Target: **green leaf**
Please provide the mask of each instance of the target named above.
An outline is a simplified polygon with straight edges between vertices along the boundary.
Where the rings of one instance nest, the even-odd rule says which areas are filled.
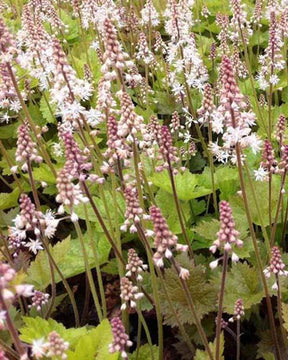
[[[6,125],[1,125],[0,128],[0,139],[6,139],[17,138],[17,129],[19,125],[18,122],[14,122],[14,123]]]
[[[8,193],[0,193],[0,210],[5,210],[15,206],[18,205],[18,197],[19,199],[20,192],[18,188],[15,188],[12,192]]]
[[[43,181],[47,183],[48,184],[56,184],[56,180],[51,171],[48,165],[41,163],[38,168],[33,168],[33,174],[34,180],[41,182]]]
[[[55,261],[59,267],[65,278],[69,278],[85,271],[84,260],[79,239],[70,240],[70,237],[69,237],[50,248],[51,253]],[[42,290],[46,288],[50,283],[51,279],[48,258],[44,251],[40,251],[36,257],[35,261],[32,262],[27,272],[28,276],[27,282],[33,284],[37,289]],[[95,233],[94,242],[97,248],[99,264],[101,265],[108,260],[110,249],[110,245],[102,233]],[[89,264],[92,269],[95,265],[95,260],[88,236],[85,233],[84,240],[88,257]],[[59,274],[55,271],[55,279],[56,283],[61,281]]]
[[[217,232],[219,231],[220,227],[220,221],[215,219],[211,219],[209,220],[205,220],[200,222],[193,230],[199,235],[208,240],[214,241],[217,237]]]
[[[260,210],[260,214],[258,214],[257,208],[254,200],[250,185],[246,187],[247,198],[250,212],[254,224],[261,225],[261,220],[259,216],[260,215],[262,219],[264,226],[269,226],[269,199],[268,195],[269,191],[269,184],[266,182],[259,182],[253,181],[253,185],[255,190],[255,195],[258,201],[259,208]],[[228,199],[234,215],[234,217],[236,213],[242,213],[246,218],[243,200],[240,196],[236,195]],[[275,181],[272,181],[272,199],[271,203],[272,207],[272,214],[275,214],[279,195],[279,188],[278,183],[276,178]]]
[[[45,99],[44,94],[41,98],[40,103],[40,110],[44,119],[45,119],[47,123],[56,123],[56,119],[54,115],[53,115],[56,109],[56,105],[54,104],[49,103],[49,107],[48,105],[46,101],[46,100],[49,101],[49,94],[47,93],[45,93],[46,98],[47,99]]]
[[[109,228],[110,226],[108,220],[108,216],[102,199],[95,196],[93,200],[103,219],[105,224]],[[118,223],[123,225],[124,220],[125,202],[123,198],[120,193],[117,193],[118,215]],[[100,224],[90,203],[86,204],[88,216],[88,220],[95,223],[96,231],[103,232],[103,230]],[[113,221],[114,213],[114,204],[112,196],[110,192],[104,191],[105,195],[107,206],[110,216]],[[80,219],[85,219],[85,213],[83,204],[78,205],[80,206],[75,206],[73,209]],[[69,209],[66,210],[69,212]]]
[[[166,219],[170,229],[173,233],[177,234],[182,233],[181,227],[179,221],[178,215],[177,214],[175,202],[173,196],[165,191],[161,189],[157,192],[156,198],[155,199],[158,207],[161,208],[163,215]],[[183,212],[185,218],[188,220],[190,216],[190,208],[188,203],[186,202],[182,202],[181,200],[181,208]]]
[[[174,177],[176,186],[177,193],[180,200],[189,200],[198,197],[197,194],[195,197],[195,189],[198,183],[196,175],[192,174],[188,171],[185,171],[183,174],[179,173]],[[158,186],[161,189],[166,191],[171,194],[173,194],[172,189],[171,182],[169,176],[168,171],[164,171],[160,173],[155,173],[150,179],[154,185]]]
[[[152,359],[151,350],[149,344],[145,344],[139,348],[138,356],[137,358],[137,353],[136,349],[130,356],[129,354],[129,360],[145,360],[149,359],[150,360]],[[155,360],[158,358],[159,350],[157,346],[153,344],[152,349],[154,357]]]
[[[264,295],[261,280],[259,274],[255,268],[250,266],[246,263],[242,263],[233,264],[233,265],[227,275],[226,282],[224,298],[224,308],[228,313],[233,314],[234,309],[234,305],[237,299],[242,298],[246,310],[250,309],[252,305],[257,304],[261,301]],[[218,285],[219,289],[222,277],[222,272],[220,272],[214,276],[215,281]]]
[[[40,110],[39,106],[33,103],[30,103],[28,107],[29,112],[32,118],[35,125],[43,126],[46,125],[46,121],[45,120],[42,116],[42,114]]]
[[[214,284],[207,279],[205,266],[199,265],[193,267],[186,254],[181,255],[176,257],[179,264],[190,271],[190,277],[186,282],[197,312],[199,318],[201,319],[204,315],[216,310],[217,297],[218,289]],[[172,304],[182,324],[193,324],[194,320],[188,305],[187,297],[181,286],[178,275],[175,271],[170,268],[165,270],[165,281],[166,289],[170,296]],[[165,324],[172,326],[176,326],[177,324],[163,290],[160,285],[160,293],[162,310],[165,318]]]
[[[233,194],[238,190],[239,186],[238,173],[237,169],[232,167],[226,166],[220,166],[216,168],[215,175],[215,181],[217,186],[220,190],[221,194],[221,199],[224,200],[228,200],[228,196]]]
[[[15,207],[7,212],[4,212],[2,209],[0,212],[0,226],[3,227],[7,227],[9,224],[10,226],[13,219],[14,219],[19,212],[19,207]]]
[[[109,345],[113,340],[111,328],[109,321],[105,319],[95,328],[91,330],[86,334],[80,338],[75,348],[75,351],[68,351],[68,360],[78,360],[82,359],[89,360],[117,360],[119,355],[118,353],[109,354]]]
[[[20,330],[21,336],[20,334],[20,339],[28,344],[32,344],[33,340],[36,340],[42,338],[46,339],[49,333],[55,330],[64,340],[69,342],[71,349],[79,342],[79,337],[83,337],[87,332],[86,327],[74,329],[73,328],[67,329],[61,324],[50,318],[46,320],[40,317],[33,318],[29,317],[23,317],[24,325]]]

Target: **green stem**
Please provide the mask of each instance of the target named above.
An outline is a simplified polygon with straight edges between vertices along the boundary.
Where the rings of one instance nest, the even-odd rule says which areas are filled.
[[[246,162],[244,162],[244,165],[245,169],[248,179],[249,185],[251,189],[253,199],[256,206],[258,216],[260,220],[261,228],[265,242],[267,253],[268,254],[270,254],[270,243],[266,229],[265,225],[264,224],[262,213],[260,209],[260,208],[254,185],[252,181],[250,172],[248,166]]]
[[[93,254],[95,261],[95,266],[96,270],[97,278],[100,294],[103,311],[103,314],[104,318],[107,318],[107,310],[105,294],[103,282],[101,272],[99,261],[98,252],[94,241],[90,222],[88,216],[87,206],[88,205],[84,204],[84,210],[87,229],[88,234],[90,239],[90,244]]]
[[[142,310],[137,309],[137,311],[138,317],[144,329],[146,335],[150,350],[151,358],[153,360],[154,360],[153,346],[150,334],[149,329],[147,325],[146,321],[141,311]]]
[[[282,192],[284,189],[286,175],[286,171],[285,171],[282,178],[279,195],[276,212],[272,229],[271,236],[271,246],[273,246],[275,241],[275,237],[277,228],[277,224],[280,211],[282,201],[283,197],[283,192]]]
[[[102,322],[103,316],[100,303],[98,297],[95,285],[90,267],[84,240],[82,232],[78,221],[75,221],[74,224],[77,234],[78,238],[79,238],[83,255],[86,272],[90,288],[94,302],[96,309],[98,318],[101,323],[101,320]]]
[[[167,158],[168,166],[168,171],[171,183],[173,195],[174,200],[181,228],[185,241],[188,247],[189,253],[192,259],[194,259],[194,253],[190,242],[187,234],[181,211],[180,202],[177,193],[176,186],[174,178],[172,166],[169,158]]]

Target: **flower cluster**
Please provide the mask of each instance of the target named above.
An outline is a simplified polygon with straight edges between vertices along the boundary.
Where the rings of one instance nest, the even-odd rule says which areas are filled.
[[[120,296],[123,302],[122,307],[121,305],[121,310],[125,310],[127,308],[127,304],[132,308],[136,308],[137,304],[137,301],[143,297],[144,295],[143,293],[139,292],[138,286],[133,285],[132,281],[130,281],[127,277],[123,277],[121,280],[120,286],[121,292]]]
[[[22,167],[22,171],[27,171],[28,167],[28,162],[32,162],[33,161],[37,163],[38,163],[42,162],[42,158],[38,153],[36,145],[33,141],[29,133],[28,126],[24,124],[19,126],[18,131],[17,147],[16,154],[16,161],[22,163],[24,163]]]
[[[239,259],[233,250],[232,246],[235,244],[238,248],[243,246],[243,241],[239,239],[239,232],[235,228],[235,224],[231,209],[229,203],[225,201],[220,202],[220,225],[221,227],[217,234],[218,239],[214,241],[212,246],[210,248],[211,253],[215,253],[217,249],[222,249],[226,252],[232,252],[232,261],[238,261]],[[218,259],[210,263],[210,268],[214,268],[217,266],[220,259]]]
[[[148,265],[144,264],[137,254],[137,252],[132,248],[128,250],[128,261],[126,267],[126,276],[133,279],[133,278],[137,280],[138,281],[142,281],[143,279],[142,275],[141,275],[144,270],[145,272],[148,268]]]
[[[154,28],[155,27],[160,24],[159,15],[153,4],[153,1],[151,0],[147,0],[146,3],[141,11],[142,24],[147,25],[151,24]]]
[[[46,343],[44,338],[41,338],[37,340],[34,340],[32,346],[32,354],[36,359],[40,359],[44,357],[51,357],[63,360],[66,360],[68,357],[66,353],[69,347],[69,343],[61,338],[59,334],[55,331],[53,331],[48,335]]]
[[[221,87],[220,96],[220,103],[219,105],[212,114],[212,130],[218,134],[223,133],[223,146],[220,147],[217,143],[211,145],[211,149],[218,161],[224,162],[229,159],[235,163],[236,159],[235,151],[237,144],[242,148],[250,147],[255,154],[260,149],[261,141],[255,133],[251,133],[251,128],[255,123],[255,115],[252,111],[247,111],[247,105],[244,97],[241,93],[235,79],[232,63],[227,56],[223,56],[220,72]]]
[[[145,214],[144,215],[144,211],[141,207],[139,201],[138,193],[136,188],[130,185],[129,185],[125,188],[124,192],[124,196],[126,204],[125,219],[125,221],[121,228],[122,231],[127,231],[128,227],[129,227],[130,232],[133,233],[137,232],[137,224],[139,224],[141,219],[145,219],[148,220],[149,216]]]
[[[235,318],[235,320],[239,320],[245,315],[243,301],[242,299],[238,299],[235,303],[234,312],[234,316],[229,319],[230,322],[233,322]]]
[[[274,86],[278,84],[279,80],[279,77],[277,73],[281,71],[285,66],[285,60],[283,59],[282,50],[283,43],[281,38],[281,34],[276,17],[275,12],[271,12],[270,17],[269,39],[268,46],[265,51],[265,54],[260,56],[259,61],[261,65],[261,69],[258,75],[258,81],[261,89],[266,90],[270,84]]]
[[[50,295],[48,293],[44,293],[40,291],[36,290],[33,295],[31,299],[32,302],[31,305],[29,305],[30,308],[35,307],[38,312],[40,312],[43,306],[48,303]]]
[[[53,237],[57,229],[60,220],[55,218],[55,214],[51,210],[47,210],[46,213],[36,210],[35,206],[32,202],[30,198],[26,194],[22,194],[20,198],[20,213],[13,220],[14,226],[10,227],[10,233],[11,241],[10,245],[12,249],[19,250],[19,247],[23,245],[29,248],[29,250],[35,254],[37,254],[38,251],[43,249],[42,244],[40,237],[43,235],[50,239]],[[29,232],[33,232],[36,238],[35,240],[29,238],[29,243],[22,242],[29,236]]]
[[[125,332],[125,328],[120,318],[116,317],[111,320],[111,324],[113,336],[113,342],[109,345],[109,349],[110,353],[120,352],[122,359],[126,360],[128,357],[126,350],[126,347],[131,347],[133,343],[130,341],[128,336]]]
[[[267,278],[271,278],[271,274],[275,276],[276,280],[272,287],[273,291],[278,289],[278,281],[277,281],[279,276],[288,276],[288,271],[285,270],[285,265],[283,261],[282,260],[281,254],[279,249],[276,245],[271,250],[271,257],[269,266],[264,269],[264,273]]]
[[[178,244],[178,240],[177,236],[173,234],[170,230],[166,221],[162,214],[160,209],[153,205],[150,208],[150,216],[153,223],[154,237],[154,244],[156,251],[153,256],[153,259],[156,266],[160,267],[164,267],[164,258],[170,259],[173,255],[173,251],[180,251],[182,252],[187,251],[187,245]],[[183,274],[185,269],[181,269]]]
[[[177,150],[177,149],[173,144],[173,140],[170,132],[167,126],[162,126],[160,135],[158,133],[159,139],[159,155],[158,159],[163,161],[163,164],[155,169],[158,171],[162,171],[163,169],[167,169],[170,165],[179,161]],[[176,174],[178,170],[174,169],[174,173]]]

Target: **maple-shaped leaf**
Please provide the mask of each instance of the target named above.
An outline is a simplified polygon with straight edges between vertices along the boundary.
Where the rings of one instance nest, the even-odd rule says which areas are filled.
[[[231,268],[228,272],[226,277],[226,281],[224,297],[224,311],[225,311],[231,314],[234,312],[234,305],[236,300],[240,298],[243,300],[244,305],[245,309],[249,309],[253,305],[259,303],[264,296],[264,294],[259,272],[254,267],[250,266],[246,263],[240,263],[233,264]],[[222,271],[215,273],[214,278],[219,290],[222,277]]]
[[[180,265],[190,270],[190,276],[187,281],[187,285],[195,306],[199,318],[201,319],[204,315],[216,310],[217,296],[217,287],[207,278],[206,269],[204,266],[200,265],[193,267],[186,254],[182,254],[176,257],[177,260]],[[178,315],[180,321],[183,323],[193,324],[194,320],[188,305],[187,298],[179,280],[177,273],[171,268],[165,270],[165,281],[166,289],[169,294],[175,310]],[[172,326],[176,326],[177,324],[163,290],[160,284],[160,293],[162,309],[165,320],[165,324]]]

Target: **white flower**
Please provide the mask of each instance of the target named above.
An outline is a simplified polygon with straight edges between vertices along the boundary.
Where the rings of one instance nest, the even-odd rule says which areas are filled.
[[[276,281],[272,286],[272,290],[278,290],[278,286]]]
[[[256,181],[260,181],[262,182],[267,180],[268,178],[268,173],[266,169],[264,169],[261,165],[258,170],[254,170],[254,174],[255,178]]]
[[[32,347],[32,356],[33,356],[37,359],[41,359],[44,355],[45,357],[46,349],[46,344],[44,342],[44,338],[39,338],[41,339],[33,340]]]
[[[99,41],[93,41],[90,46],[93,50],[96,50],[100,48],[99,43]]]
[[[231,259],[233,263],[234,262],[238,262],[239,260],[239,258],[236,253],[233,252],[232,255]]]
[[[190,275],[189,270],[184,268],[180,267],[180,271],[179,276],[181,279],[186,280],[188,279]]]
[[[41,241],[37,239],[35,240],[30,239],[30,241],[23,246],[30,248],[29,249],[29,251],[33,252],[36,255],[39,250],[43,250],[42,243]]]
[[[20,284],[15,286],[16,293],[20,296],[26,297],[30,297],[33,296],[34,292],[34,286],[32,285],[24,284]]]
[[[210,263],[209,265],[212,270],[214,270],[218,265],[219,259],[218,259],[216,260],[215,260],[211,262]]]
[[[179,84],[181,83],[175,82],[172,87],[172,91],[175,96],[179,95],[184,94],[184,90],[183,85]]]
[[[277,82],[278,83],[280,79],[279,78],[276,74],[273,74],[270,78],[270,83],[275,86],[276,84],[277,86]]]
[[[18,171],[18,167],[16,164],[14,167],[13,165],[10,169],[10,170],[12,173],[13,174],[17,173]]]
[[[9,123],[9,121],[10,117],[9,117],[8,113],[5,113],[4,115],[0,117],[0,122],[4,122]]]
[[[54,143],[52,146],[53,155],[56,157],[62,157],[63,155],[63,150],[61,146],[62,145],[58,143]]]
[[[77,222],[79,218],[77,214],[74,212],[72,212],[71,215],[71,221],[73,222]]]

